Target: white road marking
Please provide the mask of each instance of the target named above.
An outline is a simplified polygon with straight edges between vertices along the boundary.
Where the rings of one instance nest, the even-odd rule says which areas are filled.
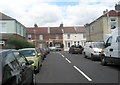
[[[64,59],[68,61],[68,63],[71,63],[71,61],[66,58]]]
[[[66,56],[62,55],[63,58]]]
[[[74,65],[73,67],[86,78],[87,78],[88,81],[92,81],[93,80],[89,77],[76,66]],[[69,63],[72,63],[69,59],[65,58],[65,56],[61,54],[62,57],[66,59],[65,60]]]
[[[87,78],[88,81],[92,81],[92,79],[90,78],[83,72],[77,67],[75,66],[73,66],[76,70],[82,74],[85,78]]]

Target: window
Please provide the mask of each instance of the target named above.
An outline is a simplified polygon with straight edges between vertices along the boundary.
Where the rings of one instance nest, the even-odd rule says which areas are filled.
[[[43,40],[43,35],[39,35],[39,40]]]
[[[3,23],[0,23],[0,33],[6,33],[7,31],[7,24],[5,22],[1,22]]]
[[[19,65],[15,58],[13,53],[9,53],[6,57],[5,59],[4,70],[4,74],[3,74],[5,79],[12,77],[11,76],[11,75],[15,75],[13,74],[19,70]]]
[[[118,36],[116,40],[116,42],[120,42],[120,36]]]
[[[86,38],[86,33],[83,33],[83,38]]]
[[[111,29],[115,29],[117,25],[117,23],[116,18],[111,18]]]
[[[68,47],[70,47],[70,42],[68,42]]]
[[[94,28],[95,27],[91,26],[90,32],[94,32]]]
[[[56,35],[56,39],[59,39],[59,37],[57,33]]]
[[[70,39],[70,34],[67,34],[67,39]]]
[[[16,57],[20,65],[24,65],[28,62],[24,59],[26,58],[18,53],[20,52],[14,52],[14,54]]]
[[[109,37],[106,43],[106,47],[111,46],[112,41],[112,37],[113,36]]]
[[[31,39],[32,38],[31,34],[28,34],[28,39]]]
[[[74,44],[76,44],[76,41],[74,41]]]

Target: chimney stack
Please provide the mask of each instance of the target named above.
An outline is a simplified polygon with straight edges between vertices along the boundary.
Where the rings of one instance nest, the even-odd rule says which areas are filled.
[[[59,27],[62,28],[63,28],[63,23],[61,23]]]

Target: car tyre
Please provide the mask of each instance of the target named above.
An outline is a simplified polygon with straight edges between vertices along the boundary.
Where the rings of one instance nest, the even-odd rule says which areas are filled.
[[[105,56],[102,56],[101,60],[101,64],[104,66],[108,65],[107,64],[107,62]]]
[[[84,58],[88,58],[87,57],[85,53],[84,51]]]
[[[35,83],[35,74],[33,72],[32,76],[32,80],[30,84],[31,85],[35,85],[36,81]]]
[[[95,59],[92,53],[91,56],[91,60],[94,61],[95,61]]]

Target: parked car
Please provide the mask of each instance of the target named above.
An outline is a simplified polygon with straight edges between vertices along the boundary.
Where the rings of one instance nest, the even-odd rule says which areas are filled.
[[[45,48],[45,50],[47,53],[48,55],[50,53],[50,49],[49,48]]]
[[[84,51],[83,51],[85,58],[90,58],[92,60],[96,60],[96,59],[100,60],[100,54],[102,50],[104,47],[104,42],[86,42],[85,46],[84,47]]]
[[[43,48],[38,48],[38,52],[39,52],[42,58],[42,61],[46,58],[47,54],[46,50]]]
[[[112,33],[111,35],[107,40],[105,44],[105,47],[102,54],[101,55],[101,64],[103,65],[112,64],[116,64],[120,65],[120,26],[119,28],[115,28]]]
[[[58,46],[54,47],[56,46],[52,47],[49,47],[50,51],[61,51],[63,49],[60,47],[56,47]]]
[[[32,63],[34,70],[35,73],[39,73],[39,71],[42,65],[42,59],[40,55],[40,54],[36,48],[23,48],[25,49],[20,49],[19,52],[24,55],[26,56],[24,57],[26,57],[28,61],[32,61],[30,60],[34,61],[33,65]]]
[[[84,48],[80,45],[72,45],[69,49],[69,53],[73,53],[71,54],[75,53],[79,54],[80,53],[81,55]]]
[[[49,47],[50,51],[55,51],[56,49],[56,47],[52,46],[54,47]]]
[[[32,66],[33,61],[26,61],[28,60],[24,57],[26,56],[24,56],[17,51],[15,50],[5,50],[3,51],[4,50],[0,51],[0,85],[21,85],[28,84],[26,85],[33,84],[34,84],[34,74]]]

